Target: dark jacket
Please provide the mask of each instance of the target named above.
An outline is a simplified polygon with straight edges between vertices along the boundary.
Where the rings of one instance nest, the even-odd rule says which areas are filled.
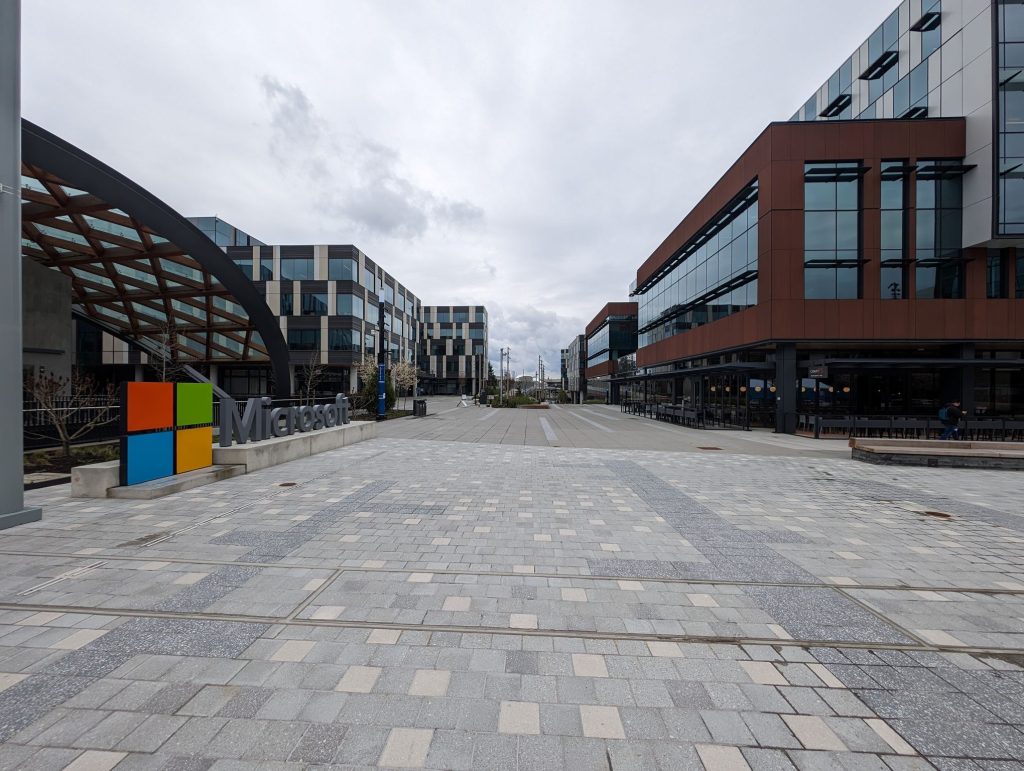
[[[946,419],[943,421],[944,425],[951,426],[958,425],[963,416],[962,410],[958,407],[952,404],[947,406]]]

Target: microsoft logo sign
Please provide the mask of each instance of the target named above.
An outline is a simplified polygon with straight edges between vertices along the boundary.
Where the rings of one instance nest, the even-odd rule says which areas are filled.
[[[207,383],[167,383],[125,382],[121,388],[120,485],[131,485],[202,468],[212,465],[213,433],[213,387]]]

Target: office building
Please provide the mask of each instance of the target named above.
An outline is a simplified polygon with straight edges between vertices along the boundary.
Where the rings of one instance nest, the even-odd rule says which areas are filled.
[[[1024,4],[997,2],[927,2],[905,0],[788,122],[770,124],[638,269],[632,293],[639,305],[638,371],[626,383],[631,397],[680,403],[704,409],[722,424],[764,425],[791,432],[805,413],[934,415],[943,402],[960,397],[969,415],[1024,415],[1024,252],[1018,249],[1024,227],[1024,62],[1017,61],[1024,46]]]
[[[618,403],[620,396],[618,375],[620,371],[620,359],[635,353],[637,342],[637,302],[610,302],[605,305],[586,327],[586,399],[602,399],[607,403]]]
[[[485,306],[423,306],[420,318],[422,331],[418,366],[425,375],[423,379],[424,391],[435,394],[476,395],[482,391],[486,380],[488,357],[487,312]]]
[[[357,248],[350,245],[257,245],[223,247],[228,256],[255,286],[278,321],[287,344],[290,370],[295,389],[300,391],[312,368],[318,370],[318,391],[348,393],[359,389],[357,367],[364,356],[377,356],[379,308],[382,302],[389,357],[393,361],[403,360],[415,364],[421,304],[417,296]],[[265,367],[233,366],[221,368],[220,382],[225,391],[242,396],[269,392],[269,371]]]
[[[586,399],[587,393],[586,366],[587,358],[586,335],[576,335],[566,349],[566,390],[572,403],[581,403]]]

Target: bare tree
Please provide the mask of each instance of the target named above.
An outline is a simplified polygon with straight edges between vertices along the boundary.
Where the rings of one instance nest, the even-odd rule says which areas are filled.
[[[404,360],[400,360],[392,364],[391,371],[392,381],[396,389],[399,390],[403,399],[403,405],[402,409],[405,409],[406,400],[409,390],[415,385],[416,379],[416,368],[411,362]]]
[[[321,361],[320,351],[312,351],[307,361],[299,371],[300,378],[300,397],[304,405],[312,405],[315,401],[319,387],[325,377],[326,371],[326,365]]]
[[[68,460],[71,455],[71,443],[101,425],[114,421],[116,417],[112,409],[114,398],[114,385],[109,385],[104,389],[99,389],[93,377],[76,372],[70,378],[48,373],[39,375],[27,374],[24,381],[24,388],[43,415],[47,423],[53,427],[61,446],[63,457]],[[47,434],[26,432],[40,438],[48,438]]]
[[[178,343],[177,330],[173,321],[168,321],[158,325],[160,331],[155,337],[157,344],[155,350],[147,350],[151,365],[159,374],[161,382],[175,382],[182,379],[191,380],[185,371],[186,364],[181,357],[182,346]]]

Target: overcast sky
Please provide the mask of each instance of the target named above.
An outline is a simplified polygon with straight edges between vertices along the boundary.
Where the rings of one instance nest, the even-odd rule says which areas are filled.
[[[533,373],[540,353],[551,375],[558,370],[558,353],[608,301],[624,300],[639,265],[769,122],[787,119],[896,5],[898,0],[488,0],[152,1],[32,0],[23,3],[23,115],[128,175],[186,216],[216,214],[267,243],[355,243],[427,304],[485,304],[490,314],[490,357],[497,363],[499,346],[512,346],[514,369]]]

